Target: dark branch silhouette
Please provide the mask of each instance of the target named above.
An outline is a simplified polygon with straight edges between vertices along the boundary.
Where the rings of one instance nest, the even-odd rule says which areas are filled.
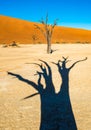
[[[73,68],[77,63],[87,60],[87,56],[85,59],[76,61],[69,69],[69,70]]]
[[[39,92],[38,92],[36,93],[35,93],[24,98],[23,99],[23,100],[26,99],[30,98],[39,94]]]
[[[10,72],[8,72],[8,74],[14,76],[20,80],[30,85],[35,88],[38,92],[34,94],[28,96],[23,99],[27,99],[30,98],[38,94],[40,94],[41,106],[41,117],[40,130],[77,130],[77,128],[76,124],[75,119],[72,108],[69,93],[69,71],[78,63],[86,60],[88,58],[86,58],[82,60],[77,61],[70,66],[72,67],[66,68],[66,64],[69,60],[68,61],[68,56],[67,58],[63,57],[63,61],[59,60],[58,63],[52,63],[58,66],[58,70],[62,79],[62,84],[60,85],[60,89],[59,93],[57,93],[55,92],[55,88],[52,79],[52,73],[51,68],[48,64],[48,63],[42,60],[39,60],[43,63],[41,65],[36,63],[35,64],[39,66],[41,70],[41,72],[37,71],[36,74],[37,75],[39,76],[37,84],[29,80],[25,79],[21,76],[19,74],[15,74]],[[44,78],[46,87],[44,89],[43,87],[43,83],[42,85],[41,80],[42,76]],[[60,64],[61,62],[61,66]]]
[[[43,89],[44,88],[40,88],[42,87],[39,85],[38,85],[32,81],[26,79],[21,76],[22,75],[11,73],[13,72],[8,72],[9,75],[16,76],[19,80],[24,82],[32,86],[40,93]]]

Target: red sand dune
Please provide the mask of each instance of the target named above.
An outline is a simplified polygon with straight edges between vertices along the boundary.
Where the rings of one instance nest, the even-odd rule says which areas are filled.
[[[10,42],[15,41],[21,43],[35,43],[33,42],[38,43],[46,43],[45,39],[40,31],[36,29],[35,28],[34,24],[38,24],[39,23],[30,22],[23,20],[18,19],[5,16],[0,15],[0,44],[5,43],[12,43]],[[65,27],[56,26],[54,30],[53,36],[52,38],[52,42],[55,43],[65,42],[72,43],[87,43],[85,42],[91,43],[91,31],[86,30],[82,29],[69,28]],[[32,36],[35,35],[37,39],[34,42]],[[38,25],[42,27],[42,25],[40,24]]]

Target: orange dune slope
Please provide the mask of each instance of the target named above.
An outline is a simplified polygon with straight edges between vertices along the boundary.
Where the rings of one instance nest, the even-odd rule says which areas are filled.
[[[27,21],[18,19],[5,16],[0,15],[0,44],[7,43],[7,44],[13,42],[11,41],[16,41],[16,42],[28,44],[35,43],[46,43],[45,39],[40,31],[35,28],[34,24],[37,24],[42,27],[42,25],[37,23]],[[55,43],[67,43],[65,42],[70,43],[91,43],[91,31],[89,30],[80,29],[70,28],[58,26],[56,26],[54,30],[54,32],[52,38],[52,42]]]

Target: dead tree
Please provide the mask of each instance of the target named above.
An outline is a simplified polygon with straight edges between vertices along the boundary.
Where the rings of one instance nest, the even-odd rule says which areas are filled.
[[[51,46],[51,41],[54,28],[57,24],[57,19],[55,20],[53,24],[49,25],[48,22],[48,15],[46,15],[46,19],[44,21],[43,17],[42,20],[40,22],[42,23],[43,27],[43,28],[36,24],[35,25],[36,29],[39,29],[44,36],[46,40],[47,44],[47,51],[48,55],[50,53],[52,53]]]
[[[38,39],[36,35],[34,34],[33,36],[32,34],[33,44],[35,44],[35,41]]]

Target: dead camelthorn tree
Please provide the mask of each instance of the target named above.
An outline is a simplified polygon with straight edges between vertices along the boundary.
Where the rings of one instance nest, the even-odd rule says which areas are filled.
[[[47,44],[47,51],[48,55],[50,53],[52,53],[51,45],[51,41],[54,28],[57,24],[57,21],[58,19],[55,20],[53,24],[49,25],[48,22],[48,15],[46,15],[46,19],[44,21],[43,17],[42,20],[40,22],[42,23],[43,27],[43,28],[36,24],[35,25],[36,29],[39,29],[44,36],[46,40]]]
[[[32,35],[33,42],[35,45],[35,41],[38,39],[36,35],[34,35],[36,34]]]

